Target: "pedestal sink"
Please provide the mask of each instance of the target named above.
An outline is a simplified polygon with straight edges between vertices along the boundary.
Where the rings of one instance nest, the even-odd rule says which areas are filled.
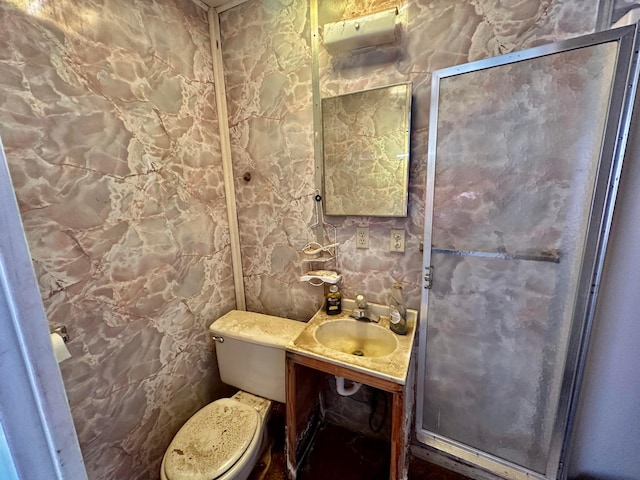
[[[380,357],[392,353],[397,347],[397,341],[394,334],[388,329],[375,324],[351,319],[340,319],[321,324],[314,333],[315,339],[320,343],[329,348],[352,355],[368,357]]]

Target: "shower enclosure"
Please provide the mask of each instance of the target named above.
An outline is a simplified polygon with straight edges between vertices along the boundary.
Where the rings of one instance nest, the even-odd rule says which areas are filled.
[[[425,280],[421,311],[417,414],[417,439],[433,450],[504,478],[562,479],[563,461],[600,276],[630,117],[630,107],[636,88],[636,26],[606,32],[434,72],[433,76],[425,218],[425,244],[433,246],[424,253]]]

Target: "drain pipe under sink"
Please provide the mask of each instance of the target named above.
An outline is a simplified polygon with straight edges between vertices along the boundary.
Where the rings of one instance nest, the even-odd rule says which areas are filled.
[[[354,394],[361,388],[362,384],[355,382],[351,382],[351,386],[345,389],[345,381],[344,377],[335,376],[337,393],[342,396],[350,396]]]

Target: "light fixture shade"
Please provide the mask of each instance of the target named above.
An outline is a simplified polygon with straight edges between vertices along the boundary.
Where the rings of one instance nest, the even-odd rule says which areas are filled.
[[[397,41],[396,32],[396,26],[397,8],[387,10],[368,15],[323,25],[323,43],[326,49],[331,53],[336,53],[361,49],[368,47],[390,43]]]

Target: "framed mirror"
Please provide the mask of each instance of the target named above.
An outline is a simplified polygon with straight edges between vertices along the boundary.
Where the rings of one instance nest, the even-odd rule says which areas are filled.
[[[350,215],[359,216],[406,217],[408,200],[411,94],[411,84],[403,83],[322,99],[323,165],[324,205],[326,215],[343,216]]]

